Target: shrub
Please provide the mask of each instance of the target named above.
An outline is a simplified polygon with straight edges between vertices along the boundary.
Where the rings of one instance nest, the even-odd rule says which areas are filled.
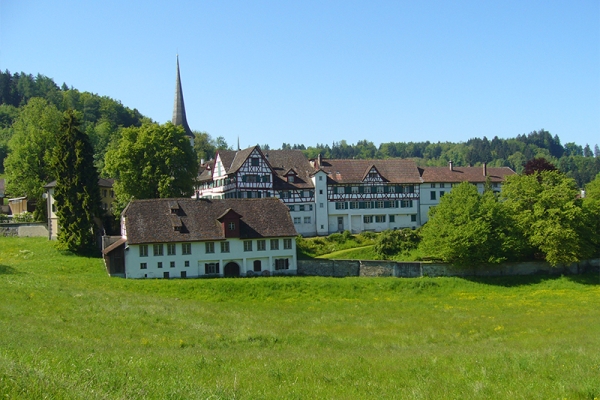
[[[22,213],[14,215],[12,220],[17,223],[21,223],[34,222],[34,217],[32,213],[28,212],[22,212]]]

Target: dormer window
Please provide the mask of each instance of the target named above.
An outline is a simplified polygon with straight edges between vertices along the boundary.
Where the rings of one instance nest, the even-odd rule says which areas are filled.
[[[235,229],[235,222],[229,222],[228,224],[228,228],[230,231],[234,231]]]
[[[290,183],[294,183],[294,177],[295,179],[294,175],[289,175],[287,178],[288,182]]]

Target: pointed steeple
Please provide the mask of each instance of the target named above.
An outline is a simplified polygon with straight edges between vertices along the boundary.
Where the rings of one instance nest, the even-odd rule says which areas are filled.
[[[176,84],[174,105],[172,121],[173,124],[183,126],[187,137],[189,137],[193,144],[194,135],[188,125],[186,117],[183,94],[181,82],[180,77],[179,60],[177,54],[177,65]]]

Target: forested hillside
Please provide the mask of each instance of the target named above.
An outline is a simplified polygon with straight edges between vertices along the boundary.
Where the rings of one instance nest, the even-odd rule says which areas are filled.
[[[320,154],[327,158],[414,158],[419,165],[444,166],[451,160],[458,166],[475,165],[485,162],[492,166],[508,166],[520,173],[526,161],[535,158],[545,158],[568,176],[573,178],[581,188],[600,172],[600,149],[597,144],[561,143],[560,138],[543,129],[507,139],[495,138],[473,138],[465,142],[396,142],[382,143],[377,147],[372,141],[362,140],[350,145],[344,140],[330,144],[319,144],[308,147],[304,144],[282,144],[281,149],[301,149],[310,159]],[[37,103],[38,112],[29,111],[30,115],[38,116],[44,113],[43,107],[50,107],[61,112],[71,108],[77,111],[83,129],[89,136],[94,149],[94,159],[99,171],[103,175],[105,154],[111,142],[116,142],[120,136],[120,129],[134,126],[139,127],[144,122],[152,122],[149,118],[109,97],[78,90],[63,83],[60,87],[50,78],[40,74],[35,76],[21,72],[12,74],[8,71],[0,72],[0,174],[4,169],[4,161],[10,149],[8,144],[14,132],[15,123],[20,115],[25,119],[24,111],[31,98],[39,97],[45,99],[47,106]],[[197,132],[195,149],[199,159],[208,159],[214,156],[216,150],[229,147],[223,137],[213,138],[205,132]]]

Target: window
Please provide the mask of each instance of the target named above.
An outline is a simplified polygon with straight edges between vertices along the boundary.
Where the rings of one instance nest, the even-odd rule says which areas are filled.
[[[205,266],[205,274],[218,274],[219,272],[219,263],[206,263]]]
[[[289,259],[276,259],[275,262],[275,268],[276,270],[289,269]]]
[[[174,244],[167,244],[167,254],[170,255],[175,255],[176,253],[176,245]]]
[[[147,263],[143,262],[144,263],[140,263],[140,269],[147,269]]]
[[[435,191],[431,191],[430,194],[430,200],[436,200],[436,193]]]
[[[347,209],[347,203],[345,202],[336,202],[335,204],[335,208],[338,209]]]
[[[147,257],[148,255],[148,245],[140,245],[139,248],[139,256],[142,257]]]
[[[377,201],[375,204],[375,208],[384,208],[384,202],[382,201]]]
[[[114,191],[112,190],[110,190],[110,197],[113,198],[114,198]]]
[[[220,243],[221,249],[221,253],[229,253],[230,251],[230,246],[229,242],[222,242]]]
[[[344,194],[345,192],[345,188],[342,186],[336,188],[336,192],[339,194]]]
[[[182,254],[185,255],[190,255],[191,253],[191,243],[182,243]]]
[[[412,200],[402,200],[400,204],[401,206],[401,208],[409,208],[413,206]]]
[[[418,217],[414,214],[415,215],[411,215],[411,222],[416,222],[416,217]]]
[[[295,206],[293,205],[289,205],[288,207],[290,212],[291,210],[292,212],[295,211]]]
[[[322,181],[322,178],[324,177],[320,176],[319,177],[319,181]]]
[[[321,195],[323,194],[323,190],[321,188],[319,191],[320,196]]]
[[[311,222],[311,217],[309,216],[305,217],[304,218],[304,224],[310,224]]]
[[[305,211],[305,205],[299,205],[299,211]]]
[[[359,202],[350,202],[350,209],[358,209],[359,207]]]
[[[163,273],[163,277],[164,279],[168,279],[170,278],[169,273],[168,271],[167,271]]]
[[[205,245],[205,253],[210,254],[215,252],[214,247],[214,242],[206,242]]]
[[[186,278],[187,276],[187,272],[185,271],[181,271],[181,278]]]
[[[313,206],[311,203],[309,206],[309,211],[312,211],[313,210]]]
[[[389,193],[396,193],[396,186],[389,186],[388,189]]]
[[[294,183],[295,178],[294,175],[288,175],[287,177],[287,181],[290,183]]]
[[[252,241],[244,241],[244,251],[249,252],[247,251],[252,251]]]
[[[300,224],[301,222],[301,217],[294,217],[294,224]]]
[[[359,187],[357,186],[352,186],[351,189],[351,193],[354,194],[358,194],[359,192]]]
[[[365,186],[364,189],[364,193],[369,194],[367,193],[371,193],[371,186]]]
[[[292,247],[292,239],[291,239],[287,238],[289,239],[284,239],[283,242],[284,249],[291,249]]]
[[[257,157],[252,157],[251,160],[251,166],[259,166],[259,158]]]
[[[324,203],[319,203],[319,207],[322,208],[324,208]]]
[[[395,221],[395,215],[389,215],[389,221],[390,223],[394,223]]]
[[[163,244],[154,244],[153,247],[153,255],[156,256],[163,256]]]
[[[256,272],[260,272],[261,270],[261,261],[259,260],[255,260],[253,263],[253,271]]]
[[[372,223],[373,221],[373,216],[364,216],[363,218],[363,222],[366,223]]]
[[[185,267],[189,267],[189,265],[190,265],[188,260],[186,260],[185,262],[184,260],[184,265]]]
[[[257,250],[260,251],[265,251],[266,249],[266,240],[257,240]]]
[[[439,187],[442,188],[446,187],[445,186],[445,184],[444,183],[440,183]]]
[[[273,250],[279,250],[279,240],[277,239],[271,239],[270,242],[270,249]]]
[[[435,183],[431,183],[431,188],[435,188],[436,186],[436,184]]]
[[[376,188],[376,192],[379,193],[384,193],[384,186],[377,186]]]
[[[106,198],[107,196],[107,191],[108,190],[104,189],[102,191],[102,197]]]
[[[228,225],[228,229],[232,231],[236,229],[235,228],[236,226],[234,222],[229,222]]]
[[[377,215],[375,218],[375,222],[379,223],[383,223],[386,222],[386,216],[384,215]]]
[[[162,268],[163,267],[162,262],[158,262],[157,264],[157,268]]]
[[[175,268],[175,261],[171,261],[170,264],[170,268]]]
[[[440,191],[440,199],[445,193],[445,191]]]

